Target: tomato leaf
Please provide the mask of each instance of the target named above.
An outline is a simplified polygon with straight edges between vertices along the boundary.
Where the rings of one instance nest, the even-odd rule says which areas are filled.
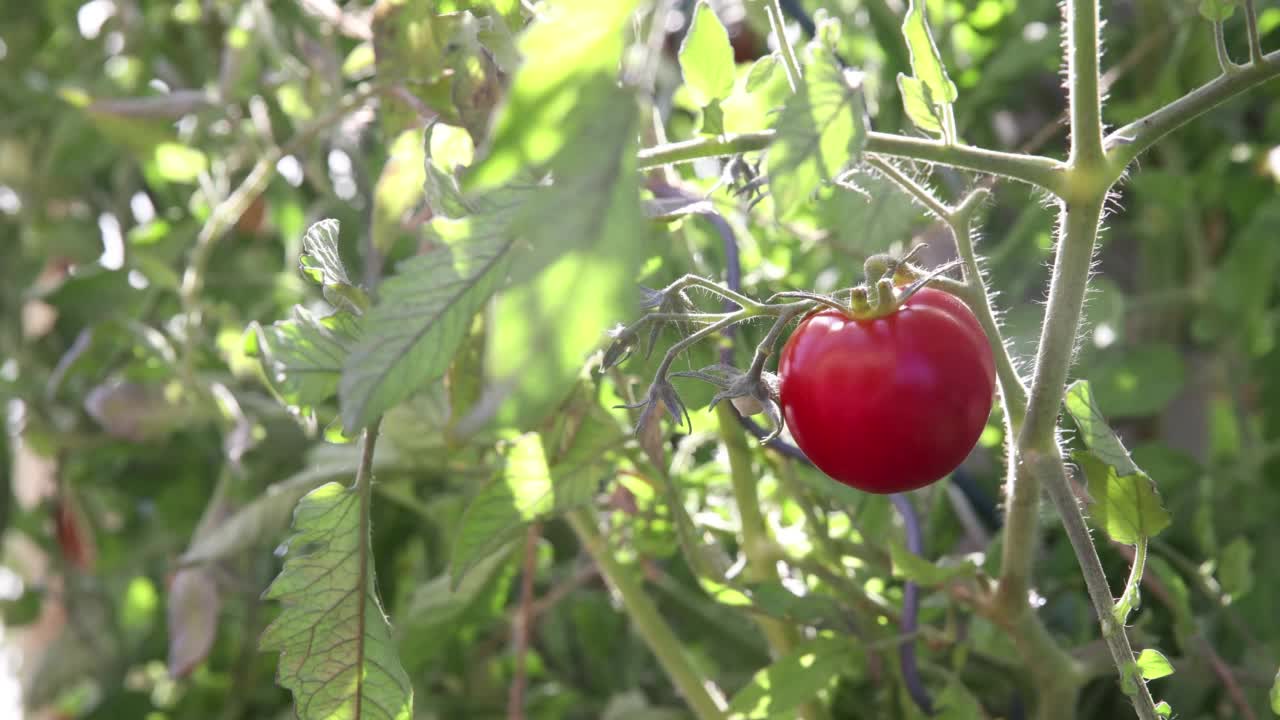
[[[1230,18],[1234,13],[1239,0],[1200,0],[1198,7],[1200,15],[1211,22],[1221,22]]]
[[[455,588],[477,564],[514,538],[531,523],[590,502],[598,488],[601,476],[591,471],[601,451],[600,438],[584,439],[586,445],[555,473],[549,467],[541,436],[535,432],[518,436],[507,448],[498,477],[479,492],[464,513],[461,528],[454,543],[451,562],[451,581]]]
[[[263,596],[281,601],[285,608],[263,633],[260,646],[265,651],[280,651],[278,683],[294,693],[294,706],[300,720],[317,720],[334,717],[406,720],[412,717],[413,689],[396,653],[389,624],[377,596],[365,506],[357,490],[332,482],[313,490],[299,502],[294,517],[294,535],[282,570]]]
[[[899,73],[897,77],[898,86],[901,94],[904,108],[908,116],[914,124],[922,130],[940,135],[942,131],[941,122],[936,112],[928,85],[919,79]]]
[[[932,103],[947,105],[954,103],[958,96],[956,87],[949,77],[928,25],[926,15],[926,4],[918,0],[911,0],[909,7],[902,26],[902,32],[908,46],[913,74],[928,90]]]
[[[260,357],[267,380],[284,401],[303,412],[330,398],[337,392],[343,366],[352,349],[358,344],[361,334],[360,319],[347,312],[339,312],[319,318],[302,306],[294,306],[292,320],[278,322],[266,327],[252,324],[247,339],[248,355]]]
[[[503,106],[496,113],[487,157],[474,167],[464,182],[464,189],[495,188],[511,181],[525,168],[542,166],[574,142],[590,146],[593,151],[606,146],[601,139],[584,137],[572,131],[579,124],[575,119],[588,112],[583,106],[585,97],[590,91],[588,80],[600,76],[613,77],[622,54],[624,33],[636,0],[601,2],[597,0],[559,0],[546,9],[547,19],[532,24],[517,43],[524,61],[515,75]]]
[[[1280,670],[1278,670],[1270,690],[1269,695],[1270,705],[1273,713],[1280,715]]]
[[[1152,479],[1134,464],[1128,452],[1098,410],[1087,382],[1078,380],[1068,389],[1065,406],[1075,421],[1088,450],[1073,452],[1073,457],[1084,470],[1093,501],[1092,514],[1094,522],[1115,541],[1135,545],[1154,536],[1170,524],[1170,518],[1162,503]]]
[[[730,720],[790,717],[795,709],[816,697],[818,693],[830,686],[840,674],[850,666],[854,649],[848,640],[832,637],[818,637],[803,643],[792,652],[756,673],[745,687],[733,696],[727,708]]]
[[[735,70],[734,55],[727,31],[708,2],[701,0],[694,11],[693,19],[679,49],[679,62],[686,85],[692,93],[695,102],[704,107],[715,101],[726,99],[733,90],[735,81]]]
[[[1254,549],[1251,543],[1243,537],[1237,537],[1220,552],[1218,563],[1218,576],[1223,592],[1233,600],[1241,597],[1249,592],[1254,586],[1254,579],[1251,568],[1253,563]]]
[[[937,565],[909,551],[898,537],[890,537],[889,546],[894,575],[927,587],[938,587],[957,578],[975,576],[978,567],[967,559],[953,565]]]
[[[503,215],[484,215],[434,223],[434,227],[444,240],[466,239],[462,242],[440,245],[425,254],[403,262],[380,288],[380,302],[364,317],[365,333],[345,363],[339,387],[344,430],[349,434],[369,424],[375,418],[445,372],[454,353],[469,329],[474,314],[504,280],[510,266],[513,240]]]
[[[768,152],[769,183],[776,213],[780,219],[789,218],[807,202],[821,184],[833,181],[844,168],[857,163],[866,140],[865,109],[860,76],[843,71],[831,50],[814,43],[803,80],[784,107],[778,121],[776,138]]]

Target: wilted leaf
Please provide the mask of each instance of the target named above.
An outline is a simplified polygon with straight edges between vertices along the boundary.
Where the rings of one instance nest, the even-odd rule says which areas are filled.
[[[195,667],[207,657],[216,637],[221,598],[216,582],[209,570],[202,568],[187,567],[177,571],[170,584],[167,595],[168,657],[168,670],[172,678],[185,678]]]

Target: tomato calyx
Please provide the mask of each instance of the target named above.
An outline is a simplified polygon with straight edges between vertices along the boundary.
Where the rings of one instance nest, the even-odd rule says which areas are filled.
[[[754,366],[746,372],[727,364],[718,363],[698,370],[670,373],[674,377],[687,377],[701,380],[720,388],[709,403],[708,409],[713,409],[721,400],[730,400],[741,415],[748,416],[763,413],[769,419],[771,426],[780,430],[782,426],[782,418],[779,400],[779,378],[775,374]]]

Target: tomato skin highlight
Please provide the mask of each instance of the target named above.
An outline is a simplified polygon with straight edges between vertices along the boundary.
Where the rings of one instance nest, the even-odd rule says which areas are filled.
[[[922,288],[893,314],[869,320],[854,320],[831,308],[806,317],[788,340],[779,359],[780,399],[784,419],[795,441],[817,467],[837,481],[870,493],[892,493],[913,490],[937,481],[958,467],[976,444],[992,409],[995,385],[994,361],[988,340],[976,318],[962,301],[938,289]]]

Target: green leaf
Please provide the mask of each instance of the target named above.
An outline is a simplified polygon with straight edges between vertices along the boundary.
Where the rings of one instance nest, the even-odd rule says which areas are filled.
[[[606,330],[639,311],[635,284],[642,263],[654,246],[648,234],[655,231],[643,217],[638,174],[635,170],[636,110],[631,95],[606,76],[600,76],[585,93],[573,134],[593,141],[568,147],[553,162],[554,184],[531,194],[515,213],[523,240],[533,251],[513,265],[513,283],[519,283],[502,293],[491,316],[491,330],[486,352],[486,371],[494,386],[505,391],[505,399],[497,409],[497,422],[518,429],[530,429],[563,401],[577,380],[588,356],[607,340]]]
[[[263,597],[280,600],[284,609],[262,634],[261,649],[280,652],[278,684],[293,691],[295,711],[300,720],[325,720],[332,718],[409,720],[412,716],[413,689],[396,653],[389,624],[377,597],[366,507],[358,490],[331,482],[312,491],[300,501],[294,515],[294,534],[282,570]]]
[[[204,153],[198,149],[171,142],[164,142],[155,145],[153,158],[156,171],[164,180],[180,183],[193,183],[207,170],[208,160]]]
[[[265,374],[275,390],[284,401],[305,411],[330,398],[336,393],[345,360],[359,341],[361,333],[359,319],[345,311],[318,318],[302,306],[294,306],[292,319],[263,327],[256,324],[250,326],[256,345],[249,346],[250,353],[260,355]]]
[[[348,434],[368,425],[378,416],[445,372],[451,359],[470,326],[473,316],[506,278],[511,259],[512,241],[505,216],[485,215],[452,220],[438,220],[433,226],[445,242],[460,238],[466,241],[443,245],[400,264],[396,274],[380,286],[380,302],[364,316],[365,333],[345,364],[339,387],[343,425]]]
[[[625,30],[637,0],[602,2],[595,0],[558,0],[544,11],[545,20],[535,21],[519,40],[518,48],[526,60],[515,75],[505,101],[495,118],[488,156],[474,168],[465,181],[465,189],[495,188],[512,180],[521,170],[546,164],[567,145],[576,142],[590,145],[593,150],[605,146],[597,140],[588,141],[572,132],[583,109],[581,96],[592,78],[604,75],[612,80],[621,57]]]
[[[1276,242],[1275,228],[1280,225],[1280,200],[1271,200],[1257,208],[1247,226],[1233,236],[1224,258],[1215,268],[1210,294],[1193,323],[1193,331],[1197,340],[1207,343],[1262,323],[1267,323],[1268,302],[1273,295],[1276,275],[1280,272],[1280,243]]]
[[[477,210],[476,205],[463,196],[455,174],[473,161],[474,147],[469,134],[462,128],[434,121],[426,127],[424,142],[424,193],[426,202],[435,217],[459,218]]]
[[[734,54],[727,31],[708,2],[701,0],[694,11],[693,19],[679,49],[679,62],[684,79],[693,96],[695,102],[702,106],[727,98],[733,90],[735,82],[735,69]]]
[[[403,229],[404,222],[418,207],[423,200],[426,177],[426,162],[423,130],[415,129],[400,134],[392,143],[388,151],[388,157],[374,188],[371,235],[374,245],[381,254],[389,254],[402,238],[410,234]]]
[[[822,45],[814,45],[803,81],[795,94],[789,98],[778,121],[776,139],[768,150],[769,181],[776,212],[780,219],[789,218],[806,203],[822,183],[833,181],[843,169],[857,162],[866,141],[865,110],[860,76],[845,73],[832,53]]]
[[[934,108],[929,88],[924,82],[914,77],[899,73],[897,79],[905,111],[913,123],[922,130],[940,135],[942,131],[941,122]]]
[[[1155,709],[1158,716],[1167,718],[1172,717],[1172,709],[1168,702],[1164,701],[1161,701],[1156,704]]]
[[[781,66],[782,62],[777,54],[770,54],[756,60],[749,70],[745,84],[745,89],[748,93],[752,93],[766,86],[775,77],[775,73],[782,72]]]
[[[320,286],[339,284],[350,285],[351,283],[339,250],[340,224],[336,219],[325,219],[315,223],[308,228],[303,239],[303,254],[300,258],[300,269],[305,277]]]
[[[1221,22],[1230,18],[1234,13],[1239,0],[1200,0],[1198,7],[1200,15],[1211,22]]]
[[[927,87],[933,102],[945,105],[953,104],[958,97],[958,91],[948,76],[928,25],[926,15],[926,4],[918,0],[912,0],[902,26],[902,32],[909,50],[913,75]]]
[[[1254,547],[1243,537],[1237,537],[1221,551],[1218,564],[1218,578],[1224,592],[1234,600],[1248,593],[1254,585],[1252,570]]]
[[[1152,680],[1168,676],[1174,673],[1174,669],[1164,655],[1157,650],[1148,648],[1143,650],[1139,655],[1136,662],[1142,678],[1146,680]]]
[[[987,716],[980,702],[958,677],[953,677],[936,699],[937,713],[933,716],[938,720],[978,720]]]
[[[1074,419],[1088,450],[1074,452],[1073,457],[1085,472],[1092,501],[1092,519],[1112,540],[1132,545],[1143,542],[1157,534],[1170,524],[1171,520],[1150,477],[1135,465],[1119,439],[1107,424],[1096,404],[1087,381],[1077,381],[1068,388],[1065,405]]]
[[[975,575],[978,567],[967,559],[955,565],[943,566],[937,565],[909,551],[899,538],[892,537],[888,540],[894,575],[927,587],[935,587],[943,585],[956,578]]]
[[[756,673],[748,684],[731,699],[728,710],[730,720],[744,720],[750,718],[775,718],[792,717],[796,708],[814,698],[823,690],[829,687],[849,664],[852,648],[848,641],[832,637],[819,637],[803,643],[791,653]]]
[[[506,449],[503,466],[497,478],[478,493],[463,515],[462,526],[454,543],[451,561],[451,580],[455,588],[473,567],[514,538],[529,524],[559,512],[588,503],[594,496],[600,478],[593,473],[569,471],[555,476],[549,469],[541,437],[534,432],[517,437]]]

